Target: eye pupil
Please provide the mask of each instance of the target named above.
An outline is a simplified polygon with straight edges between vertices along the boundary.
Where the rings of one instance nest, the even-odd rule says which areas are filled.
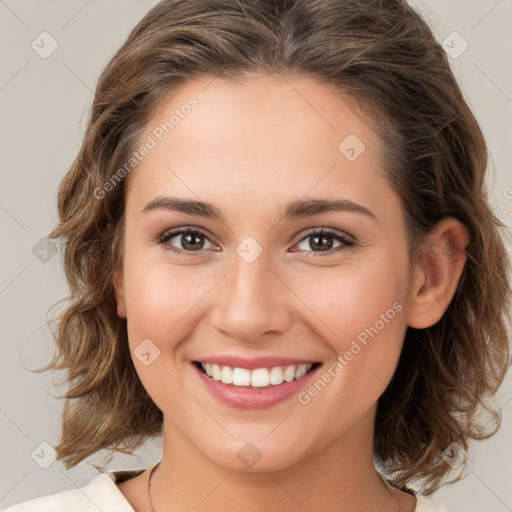
[[[205,241],[201,241],[197,242],[198,239],[202,236],[196,233],[194,233],[190,232],[182,236],[182,245],[185,249],[189,249],[196,250],[201,248],[200,246]]]
[[[332,235],[326,234],[320,234],[310,237],[312,238],[314,242],[310,242],[310,245],[311,249],[315,249],[315,248],[324,250],[328,250],[332,248],[332,243],[333,239]],[[319,240],[328,240],[326,244],[322,244]]]

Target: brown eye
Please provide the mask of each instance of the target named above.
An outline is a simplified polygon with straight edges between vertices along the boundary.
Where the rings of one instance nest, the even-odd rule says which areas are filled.
[[[322,229],[320,230],[313,230],[307,233],[300,241],[298,245],[300,251],[311,252],[316,253],[315,256],[320,256],[329,255],[353,248],[355,244],[355,242],[347,237],[333,232]],[[299,247],[302,244],[302,248]]]
[[[206,234],[196,230],[186,229],[181,229],[179,230],[173,230],[166,232],[160,239],[158,243],[165,244],[166,248],[177,253],[198,252],[204,249],[215,247],[207,238]]]

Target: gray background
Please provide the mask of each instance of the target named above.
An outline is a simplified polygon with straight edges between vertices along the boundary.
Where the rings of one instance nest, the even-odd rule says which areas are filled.
[[[0,506],[4,507],[34,497],[84,485],[98,474],[92,465],[102,460],[95,456],[66,472],[59,462],[53,462],[51,446],[57,443],[62,402],[56,398],[51,374],[37,374],[26,371],[44,363],[51,351],[50,340],[45,324],[48,309],[67,293],[59,256],[44,240],[57,221],[55,202],[58,185],[80,146],[95,85],[101,71],[132,28],[156,1],[140,0],[46,0],[0,0],[1,67],[0,72],[1,150],[0,223],[2,238],[0,274],[0,317],[2,352],[0,371],[2,395],[0,401]],[[512,104],[511,36],[512,0],[419,0],[413,3],[434,28],[437,38],[453,47],[450,51],[460,53],[466,40],[469,46],[465,52],[451,59],[455,72],[487,138],[492,158],[491,170],[488,177],[493,207],[507,227],[512,224],[512,172],[511,168]],[[503,413],[503,427],[491,440],[471,445],[470,460],[465,479],[438,492],[431,498],[454,512],[512,512],[512,379],[510,373],[498,397]],[[120,469],[147,467],[158,460],[161,445],[156,441],[148,444],[133,456],[118,456],[106,467]],[[45,59],[39,54],[50,50],[52,42],[47,36],[39,36],[46,30],[58,44],[57,50]]]

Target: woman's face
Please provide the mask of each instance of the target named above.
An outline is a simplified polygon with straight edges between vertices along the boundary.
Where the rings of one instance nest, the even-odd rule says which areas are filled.
[[[137,149],[137,167],[130,174],[127,194],[123,268],[117,277],[119,315],[127,318],[129,341],[136,369],[144,386],[165,417],[165,434],[178,437],[205,456],[226,467],[251,470],[247,457],[262,458],[253,466],[258,470],[277,470],[312,455],[345,437],[371,436],[376,404],[396,368],[407,324],[409,282],[406,277],[409,264],[402,214],[398,197],[383,178],[376,133],[358,117],[340,95],[314,79],[254,75],[243,84],[217,79],[188,82],[165,101],[150,121]],[[300,378],[299,363],[312,369]],[[201,362],[212,376],[203,373]]]

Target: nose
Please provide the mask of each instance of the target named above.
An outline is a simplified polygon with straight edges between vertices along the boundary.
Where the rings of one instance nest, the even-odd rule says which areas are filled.
[[[274,270],[269,265],[269,260],[264,256],[265,252],[250,264],[236,254],[234,258],[233,266],[217,288],[217,294],[214,300],[214,309],[211,317],[213,326],[225,336],[244,342],[257,342],[267,338],[270,334],[275,336],[286,331],[290,323],[292,306],[290,299],[293,295]]]

